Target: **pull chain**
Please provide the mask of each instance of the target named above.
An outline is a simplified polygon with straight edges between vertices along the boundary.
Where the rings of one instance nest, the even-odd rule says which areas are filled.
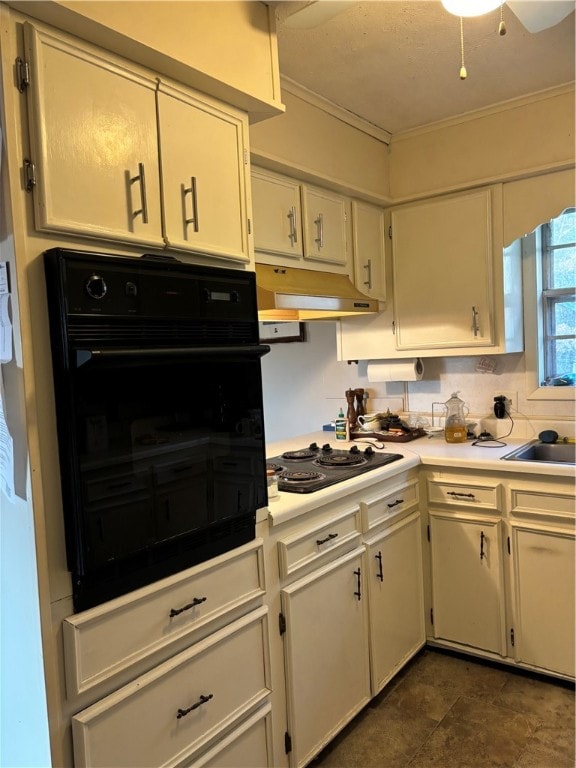
[[[503,7],[504,3],[503,2],[500,6],[500,21],[498,29],[499,35],[502,36],[506,35],[507,29],[506,30],[506,25],[503,18]]]
[[[465,80],[467,77],[467,71],[465,66],[464,57],[464,44],[463,21],[463,17],[460,17],[460,32],[461,54],[461,66],[459,75],[461,80]]]

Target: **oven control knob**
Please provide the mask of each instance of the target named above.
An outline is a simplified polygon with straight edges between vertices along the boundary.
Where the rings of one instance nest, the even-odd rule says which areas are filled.
[[[314,451],[318,450],[318,446],[316,442],[313,442],[309,445],[309,449],[313,451]]]
[[[372,447],[370,446],[368,446],[364,451],[365,455],[370,456],[371,456],[375,453]]]
[[[88,279],[85,286],[87,294],[92,298],[98,300],[103,299],[107,292],[107,286],[105,280],[100,276],[96,274],[92,274]]]
[[[327,443],[322,446],[322,451],[325,453],[329,453],[333,450],[329,443]]]
[[[357,445],[355,445],[351,447],[349,451],[350,454],[356,454],[360,453],[360,450]]]

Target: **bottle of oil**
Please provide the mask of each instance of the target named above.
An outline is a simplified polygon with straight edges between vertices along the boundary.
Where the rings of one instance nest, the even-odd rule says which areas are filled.
[[[467,431],[464,407],[464,403],[459,397],[456,391],[445,404],[446,408],[445,425],[445,440],[449,443],[461,443],[466,442],[467,436]]]

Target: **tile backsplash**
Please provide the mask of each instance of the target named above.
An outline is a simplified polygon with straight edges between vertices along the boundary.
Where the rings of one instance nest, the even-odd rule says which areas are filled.
[[[431,420],[432,403],[444,403],[454,391],[464,400],[470,411],[470,419],[497,436],[505,435],[513,426],[512,436],[530,439],[544,429],[555,429],[562,435],[574,438],[574,401],[527,401],[525,394],[525,366],[523,354],[495,355],[487,359],[494,364],[494,371],[478,371],[478,357],[424,358],[424,376],[420,382],[368,382],[366,361],[350,364],[336,360],[336,333],[335,322],[308,322],[305,342],[272,344],[270,353],[262,359],[266,437],[269,442],[316,430],[335,418],[341,407],[345,414],[347,405],[344,393],[349,388],[364,388],[369,392],[368,410],[422,415]],[[512,392],[518,396],[511,410],[513,425],[508,418],[496,420],[493,415],[494,394]]]

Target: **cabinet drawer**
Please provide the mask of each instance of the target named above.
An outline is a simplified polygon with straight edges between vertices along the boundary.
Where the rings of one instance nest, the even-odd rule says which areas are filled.
[[[299,571],[310,564],[324,562],[358,546],[360,539],[360,510],[358,506],[354,507],[337,514],[327,522],[308,529],[304,532],[282,540],[278,542],[280,578],[285,578]]]
[[[67,693],[72,697],[89,690],[104,681],[110,682],[136,664],[141,663],[135,674],[145,671],[142,664],[154,654],[167,649],[183,639],[188,643],[195,635],[199,636],[237,617],[243,607],[264,594],[265,590],[261,539],[178,574],[89,610],[70,617],[63,622]]]
[[[575,518],[575,497],[573,493],[552,492],[544,490],[527,489],[516,487],[511,487],[511,513],[516,516],[529,518],[538,517],[553,518],[559,522],[568,523],[573,523]]]
[[[265,702],[270,692],[270,681],[268,665],[266,608],[262,607],[222,629],[83,711],[72,718],[75,766],[137,768],[180,765],[194,752],[211,745],[217,737],[230,730],[257,705]]]
[[[219,739],[217,745],[200,756],[174,768],[267,768],[273,764],[271,734],[271,704],[268,702],[225,738]]]
[[[428,500],[430,504],[456,505],[460,507],[471,507],[475,509],[486,509],[498,511],[501,509],[501,485],[497,483],[485,483],[481,484],[454,482],[443,480],[432,480],[428,479]]]
[[[385,523],[391,523],[408,511],[418,506],[419,498],[418,480],[414,481],[396,488],[377,498],[364,500],[361,505],[363,531],[367,532],[379,525]]]

